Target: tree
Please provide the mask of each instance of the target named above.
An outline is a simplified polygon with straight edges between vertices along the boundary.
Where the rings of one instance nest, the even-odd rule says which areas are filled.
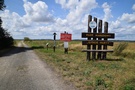
[[[2,10],[6,7],[4,3],[4,0],[0,0],[0,10]]]
[[[7,29],[6,31],[2,26],[2,21],[0,17],[0,49],[11,47],[14,43],[14,39],[12,37],[9,33],[8,31],[7,33]]]
[[[31,41],[29,37],[24,37],[24,41]]]

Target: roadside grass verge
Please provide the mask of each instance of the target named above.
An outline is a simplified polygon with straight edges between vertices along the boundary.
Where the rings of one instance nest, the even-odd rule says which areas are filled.
[[[43,60],[57,72],[61,74],[65,80],[73,82],[74,85],[81,90],[134,90],[135,84],[135,60],[134,55],[135,47],[135,43],[128,43],[128,45],[126,49],[124,50],[123,51],[120,56],[115,56],[111,53],[108,53],[107,56],[108,60],[104,60],[90,61],[86,61],[86,53],[80,51],[85,48],[87,47],[81,45],[81,41],[73,41],[69,42],[69,54],[64,54],[63,42],[59,41],[56,41],[57,46],[56,48],[56,52],[53,52],[53,41],[32,41],[30,42],[25,42],[31,47],[41,47],[42,45],[42,48],[33,48],[37,55]],[[49,49],[47,50],[45,45],[47,44],[45,43],[49,43]],[[114,47],[120,43],[118,42],[114,44]],[[108,47],[111,48],[113,47]],[[131,57],[130,55],[131,53]]]

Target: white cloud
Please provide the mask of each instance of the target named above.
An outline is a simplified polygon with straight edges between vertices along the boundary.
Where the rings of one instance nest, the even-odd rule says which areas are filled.
[[[82,22],[84,25],[88,25],[88,15],[90,14],[85,14],[83,18],[82,17]]]
[[[127,13],[125,13],[121,16],[121,20],[124,21],[128,22],[129,23],[135,23],[135,12],[131,14]]]
[[[9,10],[5,10],[2,14],[1,12],[1,16],[3,21],[3,27],[5,28],[10,30],[8,31],[13,31],[23,28],[31,26],[27,23],[25,23],[25,22],[21,16],[19,16],[19,14],[15,12],[12,12],[12,14]]]
[[[26,36],[31,36],[29,37],[37,38],[42,37],[45,33],[47,34],[55,28],[50,27],[52,26],[46,26],[50,24],[48,23],[52,23],[53,20],[54,22],[54,18],[52,14],[48,11],[48,7],[45,2],[39,1],[35,3],[28,2],[27,0],[23,0],[24,2],[24,9],[26,13],[24,16],[20,16],[19,14],[15,12],[11,12],[8,10],[4,10],[4,11],[0,13],[1,18],[2,16],[3,24],[3,28],[8,29],[9,32],[11,32],[11,35],[15,38],[22,38]]]
[[[8,29],[15,38],[22,38],[26,36],[28,36],[34,38],[40,38],[44,36],[46,36],[46,38],[48,38],[52,37],[52,33],[54,32],[61,33],[65,31],[74,34],[78,37],[78,35],[81,36],[81,31],[87,29],[87,20],[88,14],[92,9],[96,8],[98,4],[97,4],[95,0],[80,0],[82,1],[74,0],[56,0],[57,3],[61,4],[62,8],[65,9],[69,10],[69,12],[66,17],[66,18],[63,19],[58,17],[59,18],[54,17],[48,10],[48,7],[45,2],[39,1],[35,3],[32,3],[26,0],[22,0],[24,1],[24,5],[23,6],[26,13],[25,15],[21,16],[17,13],[15,12],[11,12],[8,10],[6,10],[1,14],[3,19],[3,27]],[[54,21],[54,23],[51,22]],[[59,37],[58,35],[57,37]],[[81,38],[80,36],[79,38]]]
[[[32,3],[27,1],[28,0],[24,0],[24,9],[26,13],[26,15],[24,15],[24,18],[30,22],[30,21],[39,22],[50,22],[55,21],[52,19],[54,19],[51,13],[48,12],[48,7],[45,2],[39,1],[33,4]]]
[[[62,6],[62,8],[67,8],[65,7],[66,5],[66,0],[56,0],[54,1]]]
[[[62,6],[62,8],[67,9],[73,9],[77,7],[75,6],[77,6],[79,1],[77,0],[56,0],[54,1]]]
[[[123,13],[121,17],[119,17],[119,18],[121,22],[125,22],[130,24],[135,23],[135,11],[132,12],[134,13]],[[133,11],[135,8],[135,3],[132,7]]]
[[[135,3],[132,8],[135,12]]]
[[[107,21],[112,17],[113,17],[111,13],[111,5],[110,7],[106,1],[105,3],[103,3],[102,7],[105,14],[104,17],[104,19],[102,20]]]
[[[68,26],[68,23],[66,19],[57,18],[56,21],[56,25],[61,26]]]
[[[30,2],[26,0],[22,0],[24,1],[24,9],[26,13],[25,15],[21,16],[17,13],[15,12],[11,12],[8,10],[3,11],[0,15],[2,17],[3,21],[3,27],[8,29],[15,38],[22,38],[26,36],[30,37],[31,38],[53,38],[53,35],[52,35],[55,31],[57,34],[57,39],[59,39],[59,34],[65,31],[66,31],[73,34],[73,38],[76,39],[80,39],[81,37],[81,33],[87,31],[88,20],[88,16],[91,12],[93,10],[98,7],[98,2],[97,4],[96,0],[55,0],[56,2],[57,3],[61,5],[62,9],[65,9],[67,13],[67,15],[63,18],[53,16],[53,14],[48,11],[48,6],[45,2],[41,1],[38,1],[35,3]],[[124,13],[115,21],[110,22],[109,25],[109,32],[116,33],[116,39],[123,37],[123,39],[128,38],[126,37],[130,38],[129,35],[130,37],[132,33],[135,33],[135,26],[133,25],[135,22],[135,12],[131,13]],[[103,3],[102,8],[104,12],[104,19],[105,21],[109,21],[109,19],[113,17],[111,11],[111,6],[107,3]],[[132,8],[134,11],[135,9],[135,3]]]
[[[97,3],[95,0],[80,0],[82,1],[76,0],[67,0],[69,1],[63,0],[55,0],[57,4],[58,2],[62,7],[62,8],[70,10],[69,11],[69,12],[67,16],[66,17],[67,21],[70,22],[71,25],[75,24],[74,25],[78,23],[79,21],[80,23],[81,17],[82,19],[84,14],[85,16],[85,14],[90,12],[92,9],[96,8],[98,4]]]
[[[84,14],[88,13],[93,9],[97,7],[97,4],[95,0],[82,0],[79,2],[78,0],[78,3],[75,7],[74,9],[70,9],[69,13],[66,18],[67,18],[68,21],[73,23],[74,21],[75,24],[80,21]]]
[[[57,29],[57,31],[62,32],[66,31],[73,34],[73,38],[77,38],[75,39],[81,38],[81,32],[87,31],[88,15],[91,11],[91,10],[96,8],[98,5],[98,3],[94,0],[55,0],[56,2],[56,3],[60,4],[62,8],[67,10],[68,11],[70,12],[65,16],[67,17],[63,19],[59,18],[56,19],[56,24],[55,22]]]
[[[121,22],[118,20],[114,21],[112,21],[110,27],[110,28],[117,29],[121,28]]]
[[[112,21],[110,24],[110,29],[111,31],[116,33],[116,39],[130,40],[134,40],[135,39],[134,35],[135,31],[135,26],[134,25],[135,21],[135,17],[133,16],[135,16],[135,12],[131,13],[124,13],[119,17],[118,17],[116,21]],[[135,5],[133,5],[132,10],[133,8]]]

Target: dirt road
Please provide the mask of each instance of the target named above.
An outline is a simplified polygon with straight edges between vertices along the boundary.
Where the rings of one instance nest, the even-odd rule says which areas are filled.
[[[13,50],[5,55],[4,54],[1,58],[0,56],[0,90],[75,90],[75,88],[73,86],[66,83],[61,79],[61,77],[51,70],[46,64],[41,61],[35,53],[22,42],[21,41],[18,45],[18,47]],[[25,47],[22,47],[23,46]]]

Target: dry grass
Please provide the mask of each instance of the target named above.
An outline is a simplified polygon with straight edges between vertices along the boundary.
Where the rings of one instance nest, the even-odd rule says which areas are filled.
[[[134,54],[135,48],[135,43],[128,43],[128,47],[123,51],[121,55],[116,57],[110,53],[108,55],[108,60],[104,60],[100,61],[101,60],[93,61],[86,61],[86,53],[80,51],[85,48],[87,47],[83,46],[82,45],[80,41],[73,41],[69,43],[69,54],[64,54],[63,43],[64,42],[57,41],[57,46],[56,51],[54,54],[52,47],[53,42],[51,41],[33,41],[28,43],[31,46],[44,46],[46,42],[49,42],[50,43],[50,47],[48,51],[46,48],[36,49],[35,50],[40,57],[64,77],[64,79],[69,81],[73,82],[75,86],[79,88],[81,90],[95,90],[93,89],[100,90],[134,90],[135,84],[135,57],[135,52]],[[114,44],[114,47],[118,44],[120,43],[118,42]],[[109,47],[109,49],[112,49],[112,47]]]

